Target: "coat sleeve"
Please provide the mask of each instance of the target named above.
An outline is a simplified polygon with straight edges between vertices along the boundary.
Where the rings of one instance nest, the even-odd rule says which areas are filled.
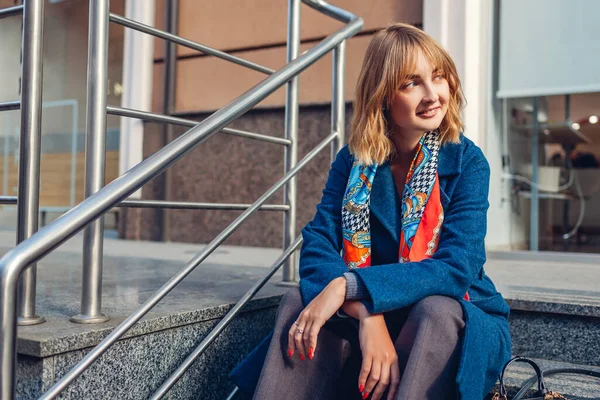
[[[462,299],[470,286],[480,275],[485,261],[485,249],[484,240],[486,233],[490,171],[488,162],[478,148],[473,156],[463,158],[463,170],[457,181],[452,197],[447,208],[437,251],[432,258],[417,262],[387,264],[354,270],[366,287],[370,297],[364,301],[370,312],[378,313],[409,306],[430,295],[442,295],[458,299]]]
[[[303,242],[300,257],[299,271],[301,280],[300,285],[305,304],[309,303],[323,290],[326,285],[334,279],[343,275],[348,269],[340,254],[342,245],[341,214],[342,201],[346,188],[352,162],[348,147],[344,146],[339,152],[331,167],[322,197],[313,220],[302,230]]]

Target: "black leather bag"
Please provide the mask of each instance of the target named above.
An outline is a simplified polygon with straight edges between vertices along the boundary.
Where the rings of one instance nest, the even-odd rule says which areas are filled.
[[[532,360],[525,357],[515,356],[503,368],[500,378],[500,393],[495,394],[492,400],[508,400],[507,393],[505,386],[504,377],[506,369],[512,364],[518,362],[526,363],[532,366],[537,375],[528,380],[511,400],[522,400],[523,396],[530,386],[537,381],[537,390],[531,395],[534,397],[528,397],[527,400],[543,400],[566,399],[563,395],[549,390],[546,386],[544,380],[544,376],[560,374],[575,374],[595,377],[600,378],[600,373],[596,371],[590,370],[583,368],[565,368],[542,371],[537,363]]]

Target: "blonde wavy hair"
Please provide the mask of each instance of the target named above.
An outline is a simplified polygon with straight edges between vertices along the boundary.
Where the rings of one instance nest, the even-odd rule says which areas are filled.
[[[464,98],[460,80],[453,61],[447,52],[432,38],[416,27],[402,23],[396,23],[388,26],[375,34],[367,49],[357,84],[349,143],[350,151],[362,165],[380,164],[388,160],[395,149],[387,134],[389,127],[384,108],[390,108],[394,94],[415,70],[419,50],[430,63],[444,75],[449,85],[450,98],[447,112],[439,127],[441,143],[451,142],[456,143],[460,141],[460,132],[464,129],[460,115],[464,102]]]

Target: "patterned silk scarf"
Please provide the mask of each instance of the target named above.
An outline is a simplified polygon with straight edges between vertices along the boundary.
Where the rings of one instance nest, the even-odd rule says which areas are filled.
[[[438,246],[439,236],[444,218],[444,213],[441,203],[438,173],[438,158],[440,143],[438,131],[431,131],[424,134],[418,145],[416,154],[407,175],[402,197],[402,223],[400,235],[399,262],[415,262],[433,256]],[[369,267],[371,263],[371,239],[369,218],[370,214],[370,196],[377,165],[363,166],[355,161],[351,170],[342,206],[342,224],[343,244],[342,257],[350,269]],[[468,293],[464,298],[468,300]]]

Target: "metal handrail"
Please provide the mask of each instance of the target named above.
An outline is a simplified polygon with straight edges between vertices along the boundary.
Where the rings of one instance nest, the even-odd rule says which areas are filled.
[[[124,200],[116,207],[139,208],[165,208],[176,209],[199,210],[237,210],[242,211],[251,207],[251,204],[214,203],[186,202],[151,200]],[[259,208],[258,211],[287,211],[290,206],[283,204],[281,205],[264,205]],[[0,196],[0,204],[2,203],[2,199]]]
[[[12,205],[17,204],[18,200],[19,199],[15,196],[0,196],[0,204],[8,205]]]
[[[235,399],[235,398],[239,391],[239,388],[236,386],[228,396],[226,399],[227,400],[231,400]]]
[[[202,355],[211,344],[215,341],[218,336],[233,320],[240,312],[243,307],[251,300],[268,281],[280,268],[283,264],[300,245],[302,242],[302,237],[298,236],[292,243],[272,265],[267,273],[245,293],[242,297],[201,342],[186,358],[182,363],[159,388],[150,399],[155,400],[161,399],[192,365],[197,358]]]
[[[0,395],[2,399],[13,400],[15,385],[16,345],[16,291],[18,279],[26,266],[37,261],[69,239],[91,222],[97,219],[163,171],[186,153],[224,128],[232,121],[248,111],[290,80],[359,31],[363,25],[363,19],[320,0],[302,0],[305,4],[347,23],[344,27],[333,33],[318,44],[201,122],[196,126],[83,201],[69,212],[45,227],[17,246],[0,259],[0,328],[2,334],[0,340]],[[251,214],[297,173],[311,158],[328,144],[338,138],[338,132],[333,132],[237,219],[188,264],[184,270],[164,285],[162,289],[120,325],[42,398],[53,398],[81,373],[179,282],[201,262]]]
[[[0,105],[0,111],[6,111],[19,110],[21,105],[20,102],[21,101],[10,101],[8,102],[1,102]]]
[[[0,10],[0,19],[10,17],[15,15],[22,14],[24,7],[23,5],[16,5],[18,6],[14,6],[6,8]]]
[[[276,183],[216,237],[175,275],[147,300],[132,314],[119,325],[74,367],[49,389],[40,399],[46,400],[55,398],[75,379],[79,376],[97,359],[105,352],[178,284],[198,266],[261,206],[292,178],[313,158],[339,135],[335,131],[325,139],[310,152],[290,171]]]
[[[275,72],[274,70],[240,58],[198,43],[182,38],[178,36],[152,27],[124,17],[118,15],[110,12],[109,17],[110,21],[118,24],[168,41],[214,56],[265,74],[271,74]]]
[[[170,124],[189,127],[194,127],[199,123],[197,121],[143,111],[113,106],[107,106],[107,113],[109,114],[126,117],[142,119],[143,120]],[[262,141],[282,145],[288,145],[292,142],[287,139],[269,136],[237,129],[227,128],[223,128],[221,132],[228,134]]]

